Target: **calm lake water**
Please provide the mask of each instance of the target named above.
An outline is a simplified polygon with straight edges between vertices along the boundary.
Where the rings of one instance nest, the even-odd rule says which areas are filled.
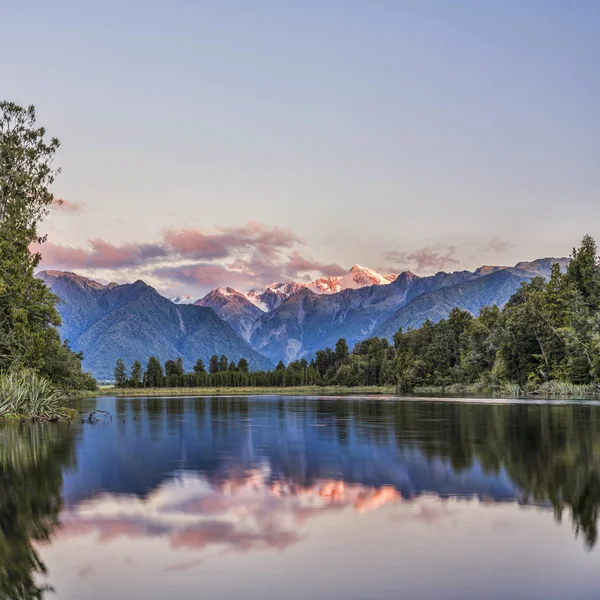
[[[222,397],[85,400],[82,409],[111,411],[112,422],[94,424],[15,426],[0,428],[0,598],[28,598],[46,584],[56,591],[48,596],[69,599],[97,598],[322,599],[596,599],[600,596],[600,553],[597,542],[597,524],[600,501],[600,405],[501,404],[422,400],[376,400],[372,398]]]

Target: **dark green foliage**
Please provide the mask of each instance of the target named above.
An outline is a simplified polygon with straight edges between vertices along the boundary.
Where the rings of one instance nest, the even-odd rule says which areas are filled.
[[[206,373],[206,370],[204,362],[202,359],[198,359],[194,366],[194,372],[197,374]]]
[[[30,252],[30,245],[45,241],[38,233],[38,225],[48,213],[49,206],[56,201],[49,189],[59,171],[53,168],[53,159],[60,142],[55,138],[47,139],[45,130],[36,126],[35,110],[32,105],[26,109],[9,102],[0,102],[0,370],[26,368],[36,370],[64,389],[95,388],[95,383],[90,375],[82,373],[81,355],[71,352],[68,342],[62,343],[56,328],[62,323],[55,305],[58,299],[50,291],[44,282],[34,277],[34,271],[40,260],[40,254]]]
[[[180,356],[176,361],[171,360],[167,360],[165,364],[165,373],[167,377],[174,376],[182,376],[184,373],[183,362]]]
[[[243,372],[247,372],[249,371],[249,367],[248,362],[245,358],[241,358],[238,363],[238,371]]]
[[[219,361],[219,372],[226,372],[228,369],[228,361],[227,356],[223,354],[220,358]]]
[[[119,387],[124,387],[127,383],[128,379],[124,362],[119,358],[116,363],[115,369],[114,371],[115,385]]]
[[[130,383],[131,387],[135,387],[136,388],[141,386],[142,382],[142,366],[140,362],[136,360],[133,364],[131,370],[131,376]]]
[[[160,361],[153,355],[149,360],[143,376],[144,387],[162,387],[164,383],[163,378],[164,380],[163,370]]]
[[[211,374],[216,373],[219,371],[219,358],[216,354],[211,356],[209,363],[209,370]]]

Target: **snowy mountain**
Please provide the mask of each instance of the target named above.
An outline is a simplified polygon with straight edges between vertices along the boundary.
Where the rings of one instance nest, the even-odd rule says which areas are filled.
[[[364,287],[375,285],[388,285],[397,278],[397,275],[383,275],[371,269],[355,264],[346,275],[335,277],[322,277],[306,285],[313,292],[319,294],[329,294],[338,293],[345,289],[358,289]]]
[[[194,302],[193,298],[191,296],[187,295],[180,295],[182,296],[177,296],[169,298],[172,303],[180,305],[189,304],[193,304]]]
[[[303,284],[295,282],[289,282],[285,283],[277,283],[269,285],[265,290],[259,290],[255,289],[251,290],[245,295],[247,299],[264,312],[269,312],[280,306],[287,298],[306,286]]]
[[[262,316],[263,311],[249,300],[245,295],[230,287],[219,287],[209,293],[201,299],[196,301],[195,305],[211,308],[216,312],[218,316],[226,322],[239,334],[247,341],[249,340],[254,323]]]

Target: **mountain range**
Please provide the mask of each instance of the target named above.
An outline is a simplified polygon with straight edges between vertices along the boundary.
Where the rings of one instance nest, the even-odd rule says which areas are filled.
[[[274,368],[269,360],[256,351],[210,308],[186,304],[176,305],[142,281],[121,285],[114,284],[104,285],[76,274],[56,271],[45,271],[38,274],[61,300],[58,307],[62,317],[61,336],[69,341],[73,350],[84,353],[83,366],[101,380],[112,379],[116,359],[121,358],[129,368],[135,360],[140,360],[144,366],[152,354],[163,362],[182,356],[185,369],[191,370],[199,357],[207,364],[213,354],[224,354],[236,361],[245,356],[252,370]]]
[[[128,365],[137,359],[144,363],[153,354],[162,361],[182,355],[186,369],[190,369],[199,357],[206,362],[212,354],[224,354],[236,361],[243,356],[248,359],[251,369],[269,369],[281,359],[286,363],[302,358],[310,359],[318,349],[334,346],[339,337],[344,337],[350,346],[363,339],[376,335],[390,339],[399,328],[418,327],[427,319],[437,321],[447,316],[455,306],[477,315],[483,306],[494,304],[501,306],[514,294],[522,283],[536,276],[548,277],[553,264],[559,263],[563,269],[569,263],[567,258],[545,258],[530,262],[521,262],[513,267],[485,266],[474,271],[440,272],[430,277],[421,277],[407,271],[396,275],[384,275],[357,265],[342,277],[324,277],[310,283],[284,282],[244,293],[229,287],[216,288],[193,303],[189,296],[167,299],[142,281],[122,285],[112,284],[104,285],[72,273],[45,271],[38,274],[61,300],[59,307],[63,320],[61,335],[70,340],[72,348],[84,353],[84,366],[101,379],[110,379],[117,358],[122,358]]]

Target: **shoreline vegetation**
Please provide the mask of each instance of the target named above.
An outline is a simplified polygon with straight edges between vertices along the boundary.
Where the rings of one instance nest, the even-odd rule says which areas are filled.
[[[146,397],[161,396],[165,397],[186,396],[299,396],[303,395],[320,396],[394,396],[398,398],[408,398],[422,396],[454,397],[460,395],[472,396],[479,395],[488,399],[500,398],[505,399],[533,399],[537,398],[552,399],[600,399],[600,387],[595,384],[584,385],[564,384],[554,382],[550,385],[537,388],[522,388],[516,384],[507,385],[500,388],[485,387],[480,384],[469,385],[455,384],[448,386],[424,386],[416,387],[409,393],[400,391],[397,386],[305,386],[285,387],[281,386],[265,387],[165,387],[135,388],[110,386],[101,388],[95,392],[87,392],[77,397]]]
[[[95,378],[82,370],[82,355],[71,350],[68,341],[61,340],[58,328],[62,323],[56,306],[59,300],[41,280],[34,276],[41,259],[40,253],[36,249],[46,240],[38,229],[52,205],[62,204],[49,190],[59,172],[53,163],[60,141],[48,136],[45,129],[36,124],[35,108],[31,106],[25,108],[4,100],[0,105],[0,240],[0,420],[41,420],[52,421],[73,418],[73,410],[60,405],[77,390],[97,390]]]

